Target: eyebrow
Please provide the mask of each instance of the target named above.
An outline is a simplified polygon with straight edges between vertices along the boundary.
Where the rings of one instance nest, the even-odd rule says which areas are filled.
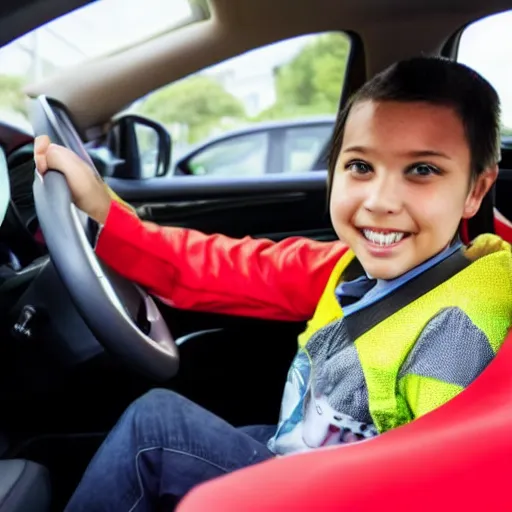
[[[405,152],[404,155],[405,156],[413,158],[438,157],[447,159],[451,159],[451,157],[442,152],[431,150],[412,150],[414,151]],[[364,154],[369,154],[377,152],[370,148],[362,146],[351,146],[341,151],[343,152],[356,152]]]

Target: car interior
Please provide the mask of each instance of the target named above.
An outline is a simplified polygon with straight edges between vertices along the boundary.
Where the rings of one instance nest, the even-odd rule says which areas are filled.
[[[237,426],[277,423],[282,390],[303,324],[179,310],[144,292],[134,300],[159,309],[161,331],[172,350],[162,361],[153,348],[136,344],[151,335],[153,325],[146,328],[134,310],[131,320],[114,308],[103,316],[94,291],[98,279],[89,266],[94,227],[84,216],[69,214],[69,193],[61,180],[55,179],[52,196],[43,197],[32,160],[33,136],[46,133],[93,164],[111,189],[134,208],[140,218],[165,226],[179,226],[236,237],[265,237],[277,241],[294,235],[328,241],[336,239],[327,212],[326,171],[233,178],[166,175],[172,141],[162,125],[122,113],[128,106],[149,93],[207,67],[257,48],[304,34],[341,31],[350,38],[350,52],[340,100],[341,104],[367,79],[398,59],[430,53],[456,59],[461,34],[472,22],[512,9],[512,0],[377,1],[329,0],[211,0],[193,2],[193,19],[178,28],[28,85],[25,90],[31,109],[32,133],[0,121],[1,165],[10,178],[10,203],[0,230],[0,408],[0,512],[63,510],[95,451],[125,409],[134,400],[156,386],[177,391]],[[0,6],[0,46],[49,21],[88,4],[89,0],[8,0]],[[504,142],[494,197],[468,225],[467,240],[481,233],[497,230],[512,243],[512,148]],[[153,128],[159,141],[157,173],[151,179],[140,179],[141,161],[133,140],[137,122]],[[122,292],[123,282],[114,288],[126,298],[133,296],[133,288]],[[77,236],[79,223],[88,239]],[[55,218],[63,218],[61,225],[50,227]],[[125,333],[130,343],[119,342]]]

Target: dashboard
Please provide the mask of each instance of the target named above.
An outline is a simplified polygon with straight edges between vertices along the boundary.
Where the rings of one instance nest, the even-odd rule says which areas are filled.
[[[39,231],[32,190],[35,168],[32,155],[33,151],[32,139],[9,156],[0,148],[0,185],[1,189],[0,210],[0,279],[10,274],[10,270],[19,271],[31,264],[34,260],[46,254],[46,250],[43,239]]]
[[[0,121],[0,283],[14,271],[18,271],[29,266],[36,260],[47,255],[47,251],[37,218],[32,187],[34,179],[35,166],[33,158],[33,135],[13,126]],[[106,174],[111,164],[112,155],[89,147],[85,149],[66,109],[57,102],[52,101],[42,104],[47,108],[46,117],[55,119],[51,126],[59,132],[49,134],[52,140],[64,140],[74,143],[73,147],[82,148],[81,157],[101,174]]]
[[[8,125],[0,123],[0,283],[13,274],[20,271],[39,257],[45,254],[45,248],[42,239],[37,237],[37,221],[32,192],[32,185],[35,168],[32,155],[33,150],[32,136]]]

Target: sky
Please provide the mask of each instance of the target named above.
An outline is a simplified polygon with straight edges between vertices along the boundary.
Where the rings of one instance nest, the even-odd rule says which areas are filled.
[[[33,66],[33,53],[36,48],[40,55],[59,67],[71,66],[82,61],[112,52],[128,44],[138,41],[182,23],[192,14],[188,0],[99,0],[80,9],[62,17],[0,49],[0,70],[6,74],[32,75],[45,72],[41,66]],[[512,10],[478,21],[466,29],[460,40],[459,60],[467,64],[487,78],[499,93],[502,103],[502,120],[505,125],[512,127]],[[245,66],[253,72],[259,69],[273,67],[289,60],[301,49],[308,40],[306,36],[253,52],[241,59],[233,58],[219,66],[224,67]]]

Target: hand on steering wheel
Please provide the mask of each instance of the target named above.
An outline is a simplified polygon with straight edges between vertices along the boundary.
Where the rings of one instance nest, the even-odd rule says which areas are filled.
[[[102,180],[81,158],[68,148],[52,143],[46,134],[35,138],[34,151],[34,158],[37,170],[42,177],[50,169],[56,170],[62,173],[65,177],[71,193],[74,204],[91,218],[100,224],[105,224],[110,207],[111,199]]]
[[[178,349],[153,299],[143,290],[101,263],[96,257],[82,217],[84,213],[102,225],[106,222],[112,199],[105,184],[94,169],[77,156],[84,148],[75,151],[72,144],[63,135],[58,142],[68,147],[51,144],[47,135],[36,139],[34,156],[38,170],[34,182],[34,196],[38,218],[52,261],[79,312],[100,343],[109,351],[140,372],[156,380],[165,381],[177,373],[179,361]],[[43,104],[41,111],[55,133],[66,133],[60,125],[55,130],[56,116],[52,121],[49,103]],[[40,116],[35,127],[39,133],[46,127]]]

